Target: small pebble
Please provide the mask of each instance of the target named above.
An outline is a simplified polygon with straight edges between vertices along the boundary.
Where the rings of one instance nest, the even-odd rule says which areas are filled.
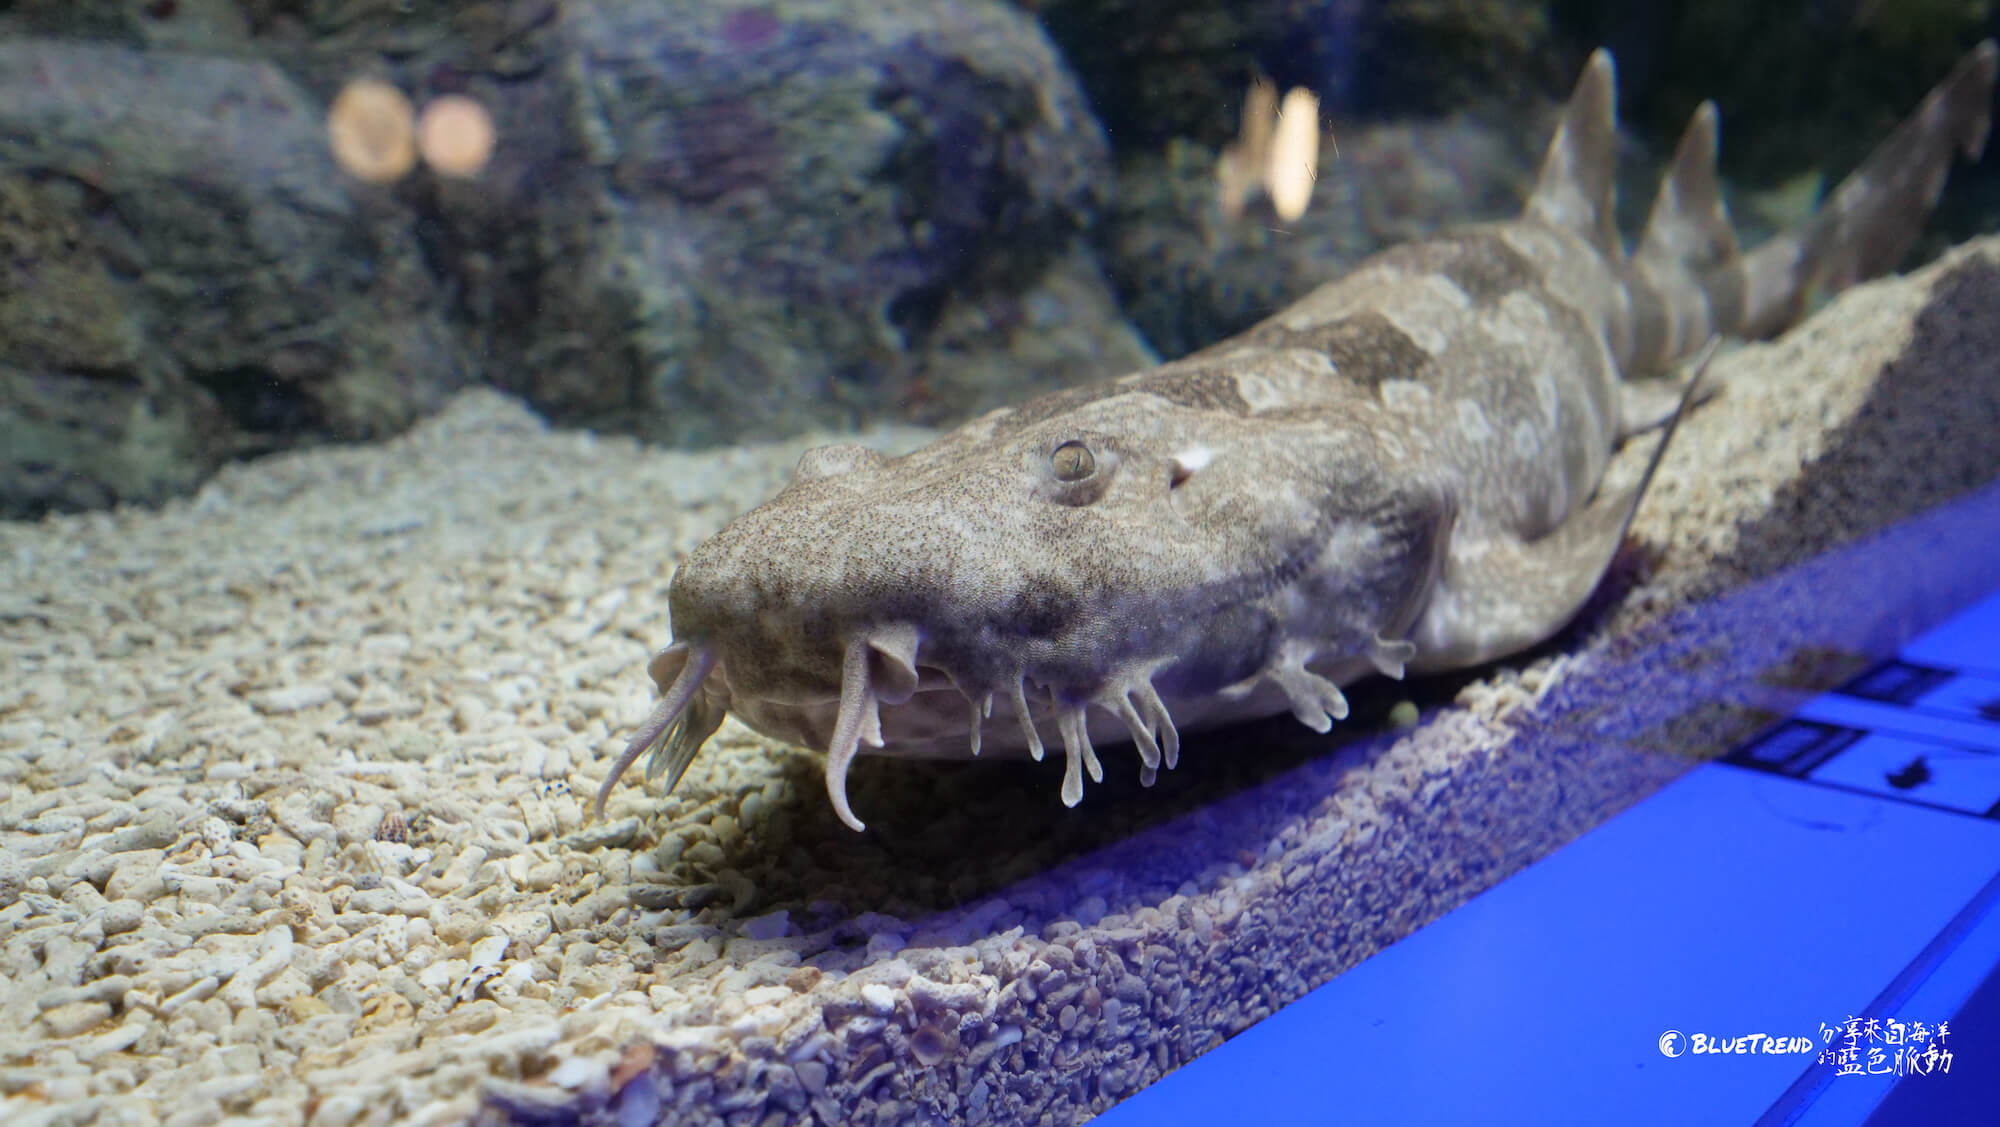
[[[178,830],[175,820],[170,816],[156,815],[140,825],[116,831],[102,845],[106,852],[115,854],[154,849],[162,849],[173,844],[178,839]]]
[[[1417,703],[1407,700],[1401,700],[1392,706],[1388,714],[1387,723],[1393,729],[1399,731],[1409,731],[1415,729],[1421,721],[1421,713]]]
[[[870,983],[863,986],[861,992],[862,999],[872,1012],[884,1016],[892,1014],[896,1007],[896,993],[887,986],[880,983]]]
[[[766,940],[779,938],[787,934],[789,927],[789,912],[785,910],[778,910],[767,914],[741,921],[739,926],[742,935],[753,940]]]
[[[328,703],[333,699],[333,692],[330,686],[322,684],[303,684],[260,691],[249,697],[253,706],[263,713],[280,715],[302,711]]]
[[[503,959],[509,943],[509,937],[503,933],[486,937],[475,942],[471,945],[468,958],[471,966],[475,968],[496,965]]]
[[[79,1035],[109,1019],[113,1009],[108,1003],[99,1001],[84,1001],[59,1005],[43,1011],[40,1016],[41,1020],[55,1037],[71,1037]]]
[[[548,1075],[549,1082],[565,1089],[597,1088],[605,1086],[609,1077],[609,1067],[601,1061],[592,1058],[572,1057],[560,1063]]]

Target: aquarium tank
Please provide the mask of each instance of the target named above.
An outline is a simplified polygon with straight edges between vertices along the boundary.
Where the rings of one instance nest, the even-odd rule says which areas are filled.
[[[1112,1112],[1171,1122],[1149,1089],[1225,1060],[1219,1049],[1720,759],[2000,586],[2000,176],[1990,146],[2000,6],[1978,0],[0,0],[0,1120],[10,1125],[1078,1124]],[[1216,1084],[1299,1094],[1300,1122],[1338,1122],[1341,1087],[1238,1064]],[[1574,1122],[1568,1082],[1528,1081],[1549,1122]],[[1478,990],[1454,981],[1409,996],[1447,1015]],[[1806,915],[1834,929],[1863,909],[1832,901]],[[1636,964],[1595,985],[1612,995],[1650,973]],[[1918,757],[1896,776],[1920,785],[1945,759]]]

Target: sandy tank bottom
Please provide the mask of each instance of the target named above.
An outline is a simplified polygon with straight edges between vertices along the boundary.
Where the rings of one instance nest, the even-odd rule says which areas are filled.
[[[1785,569],[2000,477],[2000,241],[1985,241],[1911,276],[1852,291],[1781,341],[1729,351],[1714,367],[1729,388],[1684,427],[1605,591],[1557,644],[1480,676],[1358,693],[1379,718],[1405,693],[1426,709],[1414,731],[1353,722],[1322,739],[1285,720],[1198,739],[1158,788],[1141,790],[1129,752],[1106,755],[1111,781],[1071,811],[1057,803],[1060,764],[859,765],[851,789],[872,830],[856,836],[832,818],[814,757],[728,724],[670,799],[628,780],[602,823],[586,824],[585,803],[652,694],[642,666],[667,637],[663,606],[674,559],[783,483],[804,441],[691,455],[548,429],[510,399],[470,392],[411,434],[379,446],[320,449],[233,467],[185,503],[0,528],[0,1120],[15,1126],[81,1123],[784,1123],[1076,1123],[1491,885],[1724,747],[1754,711],[1731,687],[1871,644],[1964,598],[1981,579],[1940,552],[1900,563],[1909,597],[1870,579],[1786,582]],[[1761,581],[1772,593],[1731,613],[1702,610]],[[1635,473],[1650,439],[1625,451],[1613,473]]]

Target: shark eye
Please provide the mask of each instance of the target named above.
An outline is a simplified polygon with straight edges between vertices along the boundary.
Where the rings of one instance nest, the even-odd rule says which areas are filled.
[[[1068,440],[1057,446],[1051,455],[1051,464],[1054,475],[1058,481],[1073,482],[1084,480],[1094,474],[1096,469],[1096,460],[1089,448],[1080,440]]]

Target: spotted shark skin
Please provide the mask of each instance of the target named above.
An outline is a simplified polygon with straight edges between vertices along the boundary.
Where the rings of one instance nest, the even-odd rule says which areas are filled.
[[[603,782],[596,812],[626,768],[647,753],[673,786],[726,714],[775,739],[827,749],[826,786],[838,817],[859,831],[844,781],[857,752],[934,758],[1064,748],[1063,803],[1080,802],[1084,777],[1102,781],[1098,746],[1131,741],[1144,783],[1177,763],[1181,730],[1288,712],[1319,732],[1347,714],[1341,687],[1369,675],[1464,668],[1528,648],[1566,626],[1602,578],[1652,473],[1622,492],[1598,488],[1612,454],[1628,436],[1659,427],[1655,468],[1718,336],[1771,337],[1799,319],[1809,299],[1894,268],[1935,202],[1956,152],[1977,156],[1987,135],[1997,49],[1980,43],[1803,227],[1741,253],[1716,186],[1717,115],[1711,103],[1694,113],[1637,247],[1629,253],[1613,225],[1614,71],[1608,53],[1593,54],[1577,84],[1522,215],[1386,250],[1236,338],[1164,366],[989,413],[900,458],[843,443],[806,452],[787,488],[692,551],[669,587],[674,642],[648,665],[661,700]],[[1638,380],[1694,358],[1694,375]]]

